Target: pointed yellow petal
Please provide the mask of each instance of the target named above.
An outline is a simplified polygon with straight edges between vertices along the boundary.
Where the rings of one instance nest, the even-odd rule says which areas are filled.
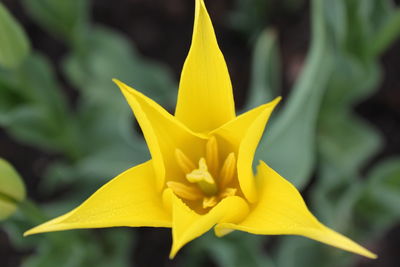
[[[142,130],[151,154],[157,179],[157,189],[160,190],[165,186],[165,177],[171,177],[175,178],[182,177],[182,171],[176,160],[175,150],[179,149],[187,155],[194,157],[190,160],[195,161],[204,154],[204,148],[207,140],[200,135],[194,133],[186,127],[178,120],[155,102],[127,85],[117,80],[113,80],[120,88],[132,109]]]
[[[242,198],[235,196],[225,198],[221,201],[206,214],[202,215],[198,214],[192,210],[180,199],[174,195],[172,196],[173,216],[172,230],[173,238],[173,244],[171,249],[170,258],[173,258],[176,254],[185,244],[203,234],[213,227],[215,224],[227,222],[234,223],[240,222],[248,213],[249,209],[247,203]]]
[[[279,102],[281,98],[279,97],[274,100],[251,110],[241,115],[212,132],[210,133],[222,138],[218,139],[228,143],[224,143],[221,148],[228,147],[232,150],[228,151],[224,153],[235,152],[237,155],[237,170],[239,183],[242,190],[248,201],[254,203],[257,199],[257,193],[254,181],[254,177],[252,167],[253,158],[258,144],[261,138],[266,124],[274,108]],[[234,150],[238,148],[238,152]]]
[[[224,58],[218,46],[212,24],[203,1],[204,0],[196,0],[194,28],[191,47],[183,68],[181,76],[177,104],[175,116],[191,129],[198,132],[207,132],[212,130],[227,122],[235,117],[235,110],[231,82]]]
[[[330,229],[319,222],[311,213],[306,206],[300,194],[295,187],[265,164],[264,162],[260,162],[257,177],[258,187],[261,191],[259,201],[245,220],[238,224],[221,224],[216,226],[217,232],[223,234],[225,230],[230,229],[240,230],[256,234],[276,235],[280,234],[301,235],[333,246],[355,253],[371,258],[376,258],[376,255],[352,241],[346,237]]]
[[[132,168],[124,172],[103,186],[81,205],[70,212],[40,225],[26,232],[25,235],[54,231],[83,228],[96,228],[122,226],[132,226],[171,227],[171,217],[170,213],[166,212],[162,202],[162,198],[155,188],[155,176],[152,163],[149,161],[145,163]]]

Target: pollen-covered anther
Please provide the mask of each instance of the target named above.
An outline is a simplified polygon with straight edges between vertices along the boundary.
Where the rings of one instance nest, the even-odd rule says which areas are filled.
[[[232,196],[235,196],[237,191],[237,189],[235,188],[226,188],[219,196],[221,199],[224,198]]]
[[[188,186],[182,183],[171,181],[170,181],[166,183],[168,187],[172,189],[173,192],[178,196],[184,199],[189,200],[198,200],[203,198],[204,197],[202,193],[198,188],[190,186]]]
[[[218,202],[224,198],[237,195],[236,194],[237,190],[236,188],[226,188],[217,196],[205,197],[204,196],[202,205],[204,209],[211,208],[215,206]]]
[[[223,165],[220,171],[219,180],[220,178],[219,184],[220,188],[225,188],[233,179],[235,174],[236,168],[236,158],[234,153],[232,151],[227,157],[225,160]]]
[[[219,167],[219,163],[218,146],[216,138],[213,135],[208,141],[206,145],[206,161],[208,165],[209,171],[214,175],[218,175],[217,171]]]
[[[210,208],[215,206],[218,202],[218,198],[216,196],[212,196],[210,197],[204,197],[202,205],[204,209]]]
[[[185,174],[189,173],[196,168],[194,164],[186,155],[186,154],[179,149],[175,149],[175,156],[178,164],[182,170]]]

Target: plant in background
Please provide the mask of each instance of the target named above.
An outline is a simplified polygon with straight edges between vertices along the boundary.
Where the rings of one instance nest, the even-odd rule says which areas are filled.
[[[12,166],[8,162],[1,158],[0,159],[0,221],[5,219],[12,215],[17,209],[19,204],[25,199],[26,193],[24,184],[21,178]]]
[[[381,133],[368,122],[368,118],[357,115],[354,108],[378,90],[384,73],[380,65],[380,57],[400,34],[400,10],[390,1],[356,1],[348,0],[330,1],[316,0],[312,2],[312,28],[311,45],[300,75],[297,79],[281,112],[274,116],[268,132],[259,147],[258,156],[266,160],[271,166],[301,189],[308,185],[308,200],[312,210],[321,220],[338,230],[356,238],[373,240],[380,237],[400,220],[398,210],[393,209],[393,203],[398,203],[398,189],[394,186],[388,186],[388,180],[399,181],[399,166],[395,168],[398,157],[388,158],[376,163],[376,154],[385,149]],[[314,242],[304,239],[284,236],[272,256],[278,266],[292,267],[299,266],[353,266],[358,264],[358,258],[325,249]],[[279,83],[279,53],[275,53],[278,45],[276,34],[271,31],[266,31],[259,37],[254,53],[253,77],[248,106],[253,106],[263,96],[272,99],[282,89]],[[382,110],[390,109],[390,104],[386,103]],[[369,100],[376,99],[377,95]],[[388,196],[385,201],[383,196]]]
[[[121,226],[151,226],[172,228],[173,242],[170,258],[174,256],[183,245],[206,232],[213,227],[217,236],[222,236],[234,230],[239,230],[257,234],[291,234],[305,236],[373,259],[377,256],[347,238],[324,226],[310,213],[298,191],[287,181],[261,160],[254,177],[252,167],[254,154],[268,119],[279,98],[236,117],[230,80],[223,56],[219,50],[211,22],[202,0],[196,0],[196,9],[192,44],[182,72],[175,117],[170,114],[152,100],[121,82],[115,80],[131,107],[142,129],[152,157],[150,161],[132,168],[118,176],[101,188],[79,207],[68,213],[27,231],[27,235],[36,233],[70,229]]]

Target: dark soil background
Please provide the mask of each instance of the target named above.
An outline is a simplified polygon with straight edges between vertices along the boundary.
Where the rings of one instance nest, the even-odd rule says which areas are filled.
[[[194,1],[180,0],[121,0],[115,1],[97,0],[92,3],[92,20],[125,33],[144,56],[160,61],[171,67],[177,81],[189,47],[192,32]],[[357,113],[370,122],[381,131],[385,139],[382,151],[371,161],[371,165],[383,158],[394,155],[400,155],[400,78],[398,72],[400,68],[400,41],[397,41],[384,55],[381,60],[384,71],[384,79],[378,92],[356,107]],[[287,94],[301,67],[309,45],[309,3],[305,0],[298,11],[287,14],[278,0],[271,0],[271,6],[276,12],[272,13],[265,25],[273,26],[278,33],[283,63],[283,95]],[[234,1],[222,0],[207,1],[208,9],[213,21],[220,45],[228,64],[235,93],[235,98],[238,108],[244,103],[249,80],[251,53],[251,42],[240,33],[228,27],[226,18],[234,5]],[[26,179],[29,197],[40,203],[47,200],[41,198],[37,191],[38,180],[46,165],[56,156],[18,143],[0,129],[0,156],[9,160]],[[24,26],[33,44],[34,49],[41,51],[51,59],[61,81],[65,83],[66,93],[73,104],[77,94],[74,88],[67,84],[61,73],[59,63],[67,51],[63,43],[45,32],[29,18],[17,0],[2,0]],[[166,230],[159,230],[155,236],[153,229],[142,229],[138,233],[139,243],[153,244],[149,246],[142,246],[132,253],[132,260],[139,266],[176,266],[177,262],[167,261],[170,233]],[[400,246],[400,224],[390,231],[373,246],[380,258],[374,261],[363,260],[357,267],[391,267],[398,266],[398,250]],[[0,262],[6,262],[6,266],[17,266],[23,254],[14,249],[4,233],[0,229]],[[157,256],[150,260],[156,250]],[[160,262],[160,258],[165,258],[166,262]],[[159,236],[163,236],[162,243]]]

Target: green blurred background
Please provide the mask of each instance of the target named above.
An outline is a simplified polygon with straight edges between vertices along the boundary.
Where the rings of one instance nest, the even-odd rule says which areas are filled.
[[[192,242],[183,249],[173,261],[167,260],[172,238],[169,229],[125,228],[80,230],[45,234],[24,238],[21,233],[37,224],[71,209],[118,173],[149,158],[149,153],[129,108],[110,78],[117,78],[135,87],[173,112],[180,72],[190,44],[195,0],[1,0],[0,5],[0,159],[0,199],[0,267],[46,267],[127,266],[193,266],[250,267],[355,266],[359,267],[398,266],[400,241],[400,79],[397,71],[400,67],[400,9],[391,0],[205,0],[230,71],[238,113],[283,95],[283,102],[273,116],[257,152],[257,158],[264,160],[300,189],[310,208],[322,222],[356,240],[378,254],[381,258],[373,261],[300,237],[264,237],[235,232],[221,239],[210,233]]]

